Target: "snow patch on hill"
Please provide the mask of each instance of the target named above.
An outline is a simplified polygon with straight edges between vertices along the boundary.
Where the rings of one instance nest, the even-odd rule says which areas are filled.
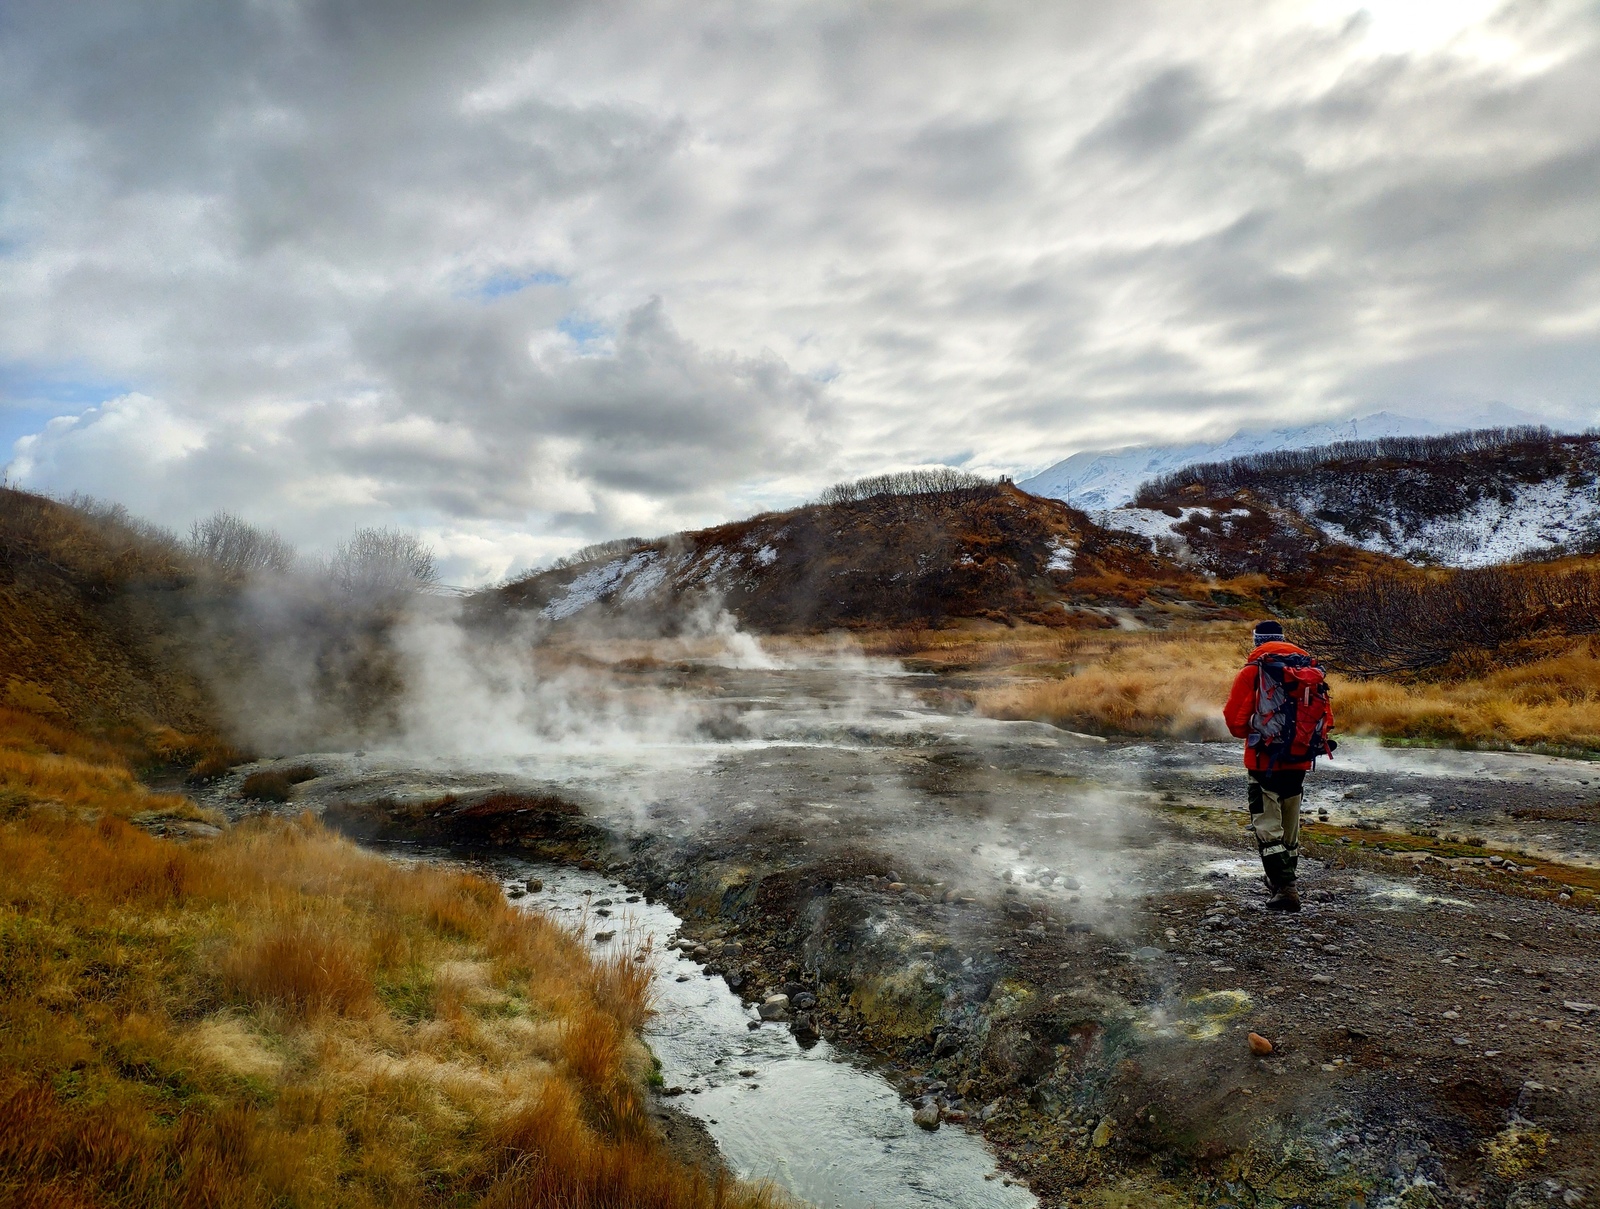
[[[567,584],[563,593],[545,605],[542,614],[550,620],[560,620],[571,616],[615,591],[625,578],[649,565],[658,555],[652,550],[605,562],[578,574]]]
[[[1320,519],[1316,522],[1335,540],[1420,562],[1431,562],[1460,567],[1482,567],[1507,562],[1556,547],[1578,547],[1600,540],[1600,497],[1593,487],[1575,489],[1558,480],[1521,486],[1510,501],[1485,497],[1456,517],[1433,519],[1356,538],[1337,525]],[[1300,511],[1314,516],[1316,500],[1305,500]]]
[[[1091,519],[1103,528],[1133,533],[1153,540],[1165,537],[1177,537],[1177,527],[1197,516],[1209,518],[1215,515],[1226,517],[1249,515],[1247,509],[1228,510],[1219,514],[1208,508],[1194,507],[1179,510],[1179,515],[1173,516],[1162,510],[1128,507],[1107,510],[1100,510],[1090,513]]]

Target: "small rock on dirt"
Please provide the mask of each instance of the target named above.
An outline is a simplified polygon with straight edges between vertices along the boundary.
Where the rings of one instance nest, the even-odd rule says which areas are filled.
[[[1111,1141],[1114,1135],[1115,1122],[1111,1117],[1105,1117],[1097,1124],[1091,1136],[1092,1145],[1097,1149],[1106,1147]]]
[[[1274,1050],[1273,1042],[1253,1031],[1248,1034],[1247,1040],[1251,1052],[1259,1056],[1265,1056],[1271,1054]]]

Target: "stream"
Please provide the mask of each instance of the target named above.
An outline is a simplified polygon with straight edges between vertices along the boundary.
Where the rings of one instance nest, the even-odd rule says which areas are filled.
[[[526,909],[544,911],[584,932],[598,953],[647,945],[655,975],[655,1014],[644,1032],[668,1088],[684,1088],[673,1104],[706,1124],[729,1166],[742,1178],[769,1181],[809,1203],[831,1209],[954,1206],[964,1209],[1024,1207],[1036,1203],[1024,1187],[1004,1181],[981,1139],[954,1127],[931,1133],[914,1126],[908,1108],[888,1081],[844,1060],[825,1040],[803,1049],[783,1024],[751,1025],[757,1017],[724,983],[667,945],[681,921],[661,903],[649,903],[602,874],[514,859],[495,859],[489,868],[508,887],[542,881],[542,889],[518,901]],[[609,899],[616,906],[598,909],[594,904]],[[610,918],[597,917],[596,910],[612,910]]]

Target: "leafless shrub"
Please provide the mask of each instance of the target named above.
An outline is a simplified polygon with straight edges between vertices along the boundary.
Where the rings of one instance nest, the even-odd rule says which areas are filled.
[[[226,511],[220,511],[192,525],[186,547],[193,556],[212,564],[228,576],[241,578],[264,572],[282,574],[292,567],[295,555],[292,545],[274,531],[259,528]]]
[[[1383,574],[1350,584],[1317,599],[1309,609],[1315,629],[1314,643],[1336,666],[1362,677],[1440,668],[1465,651],[1494,651],[1514,641],[1533,637],[1589,634],[1600,630],[1600,569],[1538,570],[1525,567],[1494,567],[1434,576]]]
[[[549,566],[548,570],[556,570],[629,555],[649,544],[644,538],[626,537],[592,544],[555,560]]]
[[[825,506],[863,501],[881,496],[936,495],[990,489],[996,486],[993,482],[980,476],[943,466],[934,467],[874,476],[831,486],[822,492],[817,501]]]
[[[1140,506],[1152,506],[1192,487],[1203,487],[1209,495],[1223,497],[1241,489],[1258,487],[1265,480],[1281,480],[1324,468],[1331,463],[1370,462],[1438,462],[1485,454],[1499,454],[1518,447],[1535,449],[1549,446],[1560,439],[1550,428],[1539,426],[1517,426],[1473,430],[1435,436],[1388,438],[1339,442],[1309,449],[1270,451],[1221,462],[1192,464],[1143,484],[1136,493]]]
[[[433,551],[413,533],[385,528],[364,528],[356,531],[334,554],[328,565],[329,575],[335,587],[346,596],[382,597],[401,595],[433,585],[438,577]]]

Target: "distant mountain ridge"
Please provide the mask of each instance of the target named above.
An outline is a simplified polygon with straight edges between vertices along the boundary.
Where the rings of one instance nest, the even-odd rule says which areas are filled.
[[[1059,499],[1087,511],[1118,508],[1131,502],[1143,483],[1196,463],[1224,461],[1265,452],[1323,446],[1343,441],[1433,435],[1447,431],[1433,420],[1382,412],[1371,415],[1268,430],[1240,430],[1221,442],[1194,442],[1178,445],[1139,445],[1110,449],[1082,451],[1017,484],[1033,495]]]

